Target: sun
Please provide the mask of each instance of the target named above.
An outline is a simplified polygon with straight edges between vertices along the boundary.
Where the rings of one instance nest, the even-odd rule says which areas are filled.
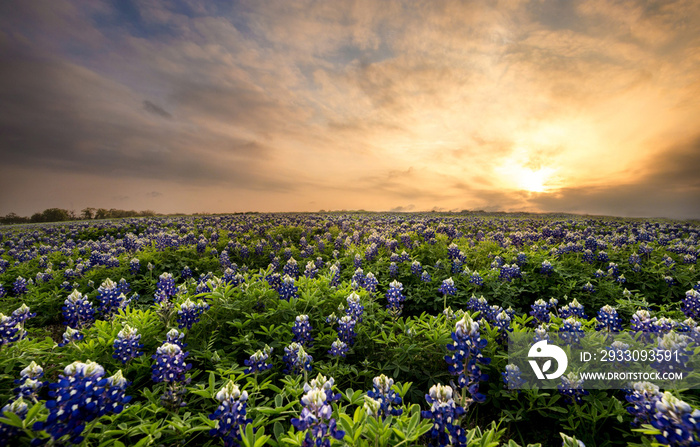
[[[526,191],[539,193],[547,191],[547,182],[551,177],[555,170],[551,168],[542,168],[535,170],[526,167],[522,167],[515,172],[515,180],[519,188]]]

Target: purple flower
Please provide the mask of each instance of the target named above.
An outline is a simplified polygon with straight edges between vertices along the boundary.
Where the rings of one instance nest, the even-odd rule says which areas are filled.
[[[386,294],[387,302],[388,300],[387,308],[392,316],[399,316],[401,313],[403,308],[403,304],[405,300],[405,296],[402,294],[403,286],[399,281],[393,280],[390,284]]]
[[[243,373],[248,374],[262,372],[268,370],[272,368],[272,363],[266,363],[269,358],[270,354],[274,349],[266,345],[263,350],[259,350],[252,354],[249,359],[243,361],[247,367]]]
[[[423,418],[433,419],[433,425],[429,434],[441,447],[457,445],[462,446],[466,445],[466,433],[459,423],[459,419],[465,412],[464,407],[457,405],[453,398],[453,390],[450,386],[446,386],[441,384],[437,384],[430,387],[429,394],[425,395],[427,403],[431,405],[430,410],[420,412]]]
[[[132,328],[127,323],[118,334],[113,344],[114,350],[113,358],[118,359],[124,364],[133,359],[144,354],[140,350],[144,347],[140,342],[141,336],[136,329]]]
[[[373,412],[375,417],[380,417],[383,419],[390,415],[394,416],[398,416],[402,414],[403,410],[395,407],[402,404],[402,399],[392,388],[394,380],[383,374],[373,379],[373,389],[367,392],[367,396],[378,402],[378,408]]]
[[[180,305],[180,309],[178,312],[178,319],[177,319],[180,329],[184,328],[191,329],[194,324],[200,321],[200,316],[210,307],[206,302],[202,301],[195,303],[188,298]]]
[[[312,328],[310,324],[308,315],[300,315],[296,317],[295,322],[292,328],[293,336],[292,341],[308,347],[314,346],[313,345],[314,338],[311,334]]]
[[[246,418],[246,411],[248,395],[246,391],[240,391],[237,385],[232,381],[228,381],[226,385],[217,393],[215,397],[220,403],[215,412],[209,415],[209,419],[217,421],[216,428],[210,430],[209,434],[213,437],[220,437],[224,442],[224,446],[236,446],[240,445],[241,437],[246,425],[252,422],[252,419]]]
[[[622,329],[621,320],[617,312],[613,307],[609,305],[604,305],[600,310],[597,315],[596,322],[596,331],[616,332],[620,332]]]
[[[447,295],[454,296],[456,292],[456,290],[453,279],[451,277],[442,281],[442,283],[438,291],[444,295],[446,296]]]
[[[63,309],[64,324],[71,327],[80,329],[90,327],[94,322],[94,311],[92,305],[78,290],[75,290],[65,299]]]
[[[560,393],[564,396],[567,403],[574,403],[579,404],[583,402],[582,397],[589,394],[588,390],[583,389],[583,380],[579,378],[578,374],[573,372],[561,377],[561,383],[558,387]]]
[[[447,349],[454,353],[450,356],[445,356],[449,372],[458,376],[458,387],[467,389],[474,401],[481,402],[485,401],[485,395],[479,393],[479,382],[488,380],[488,376],[482,373],[478,364],[489,364],[491,359],[482,355],[481,351],[487,344],[487,340],[480,337],[479,323],[472,320],[472,318],[466,313],[455,325],[455,329],[451,334],[453,343],[447,345]]]
[[[120,371],[108,378],[104,378],[105,371],[101,365],[89,360],[85,363],[77,361],[66,367],[63,374],[59,376],[58,382],[50,384],[49,396],[54,399],[46,401],[46,407],[50,412],[45,422],[35,422],[33,430],[44,430],[50,435],[53,443],[60,443],[66,436],[68,441],[74,444],[80,444],[84,439],[82,434],[87,424],[106,414],[117,414],[121,412],[124,404],[128,403],[131,398],[125,395],[125,390],[128,383]]]
[[[285,354],[283,358],[287,365],[284,371],[286,373],[295,374],[299,374],[305,371],[312,371],[311,361],[314,359],[308,354],[307,354],[302,345],[292,342],[289,346],[284,348]]]
[[[299,418],[291,418],[291,424],[297,431],[307,431],[303,446],[330,447],[331,443],[331,438],[340,440],[345,436],[345,432],[338,429],[336,421],[332,417],[332,402],[340,398],[340,394],[333,394],[331,389],[334,383],[333,378],[327,379],[320,374],[317,378],[304,385],[305,394],[300,399],[303,408]]]
[[[186,391],[185,387],[191,380],[185,375],[193,365],[184,362],[189,353],[183,351],[179,345],[166,342],[158,348],[156,353],[151,358],[156,361],[152,365],[152,380],[156,383],[165,383],[167,386],[166,390],[161,399],[168,408],[175,409],[185,405],[182,399]]]
[[[77,342],[78,341],[83,340],[84,336],[79,330],[71,328],[70,326],[67,326],[65,331],[62,336],[62,342],[58,344],[59,347],[63,347],[73,342]]]
[[[347,344],[339,339],[337,339],[331,344],[331,348],[328,352],[331,356],[336,357],[338,356],[345,357],[349,349]]]

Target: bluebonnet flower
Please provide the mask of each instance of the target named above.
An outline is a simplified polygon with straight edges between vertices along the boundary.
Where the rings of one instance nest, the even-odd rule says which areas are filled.
[[[156,289],[155,296],[158,297],[156,301],[163,301],[175,296],[177,289],[176,291],[175,281],[171,273],[165,272],[159,276],[159,279],[156,285]]]
[[[405,296],[402,294],[403,286],[400,282],[394,280],[389,284],[389,288],[387,291],[386,296],[388,303],[386,307],[392,316],[399,316],[401,313],[403,308],[403,304],[405,300]]]
[[[113,316],[119,309],[123,309],[127,306],[129,301],[119,288],[115,282],[108,278],[102,283],[98,289],[98,293],[97,297],[99,304],[98,310],[104,320]]]
[[[28,291],[27,285],[28,285],[27,281],[21,276],[18,276],[13,284],[13,292],[15,296],[20,296],[26,294]]]
[[[337,264],[333,264],[329,267],[330,277],[330,285],[336,287],[340,284],[340,269],[338,265]]]
[[[663,393],[660,398],[655,404],[655,412],[651,421],[651,425],[662,432],[654,437],[659,443],[673,446],[696,446],[700,444],[700,410],[694,409],[687,403],[677,398],[667,391]]]
[[[140,350],[144,347],[140,342],[141,336],[136,329],[126,324],[118,334],[113,344],[114,350],[113,358],[118,359],[124,364],[133,359],[144,354]]]
[[[332,327],[338,321],[338,317],[336,316],[335,312],[332,312],[326,319],[326,323],[330,324]]]
[[[687,317],[696,319],[700,318],[700,292],[694,289],[691,289],[685,292],[685,297],[681,303],[681,309]]]
[[[298,264],[296,260],[292,257],[291,257],[286,263],[284,267],[283,268],[283,275],[286,275],[291,277],[295,279],[299,277],[299,273]]]
[[[595,258],[594,255],[593,251],[591,249],[587,249],[583,251],[582,260],[587,263],[593,263]]]
[[[551,263],[547,260],[546,260],[542,262],[540,270],[540,273],[544,275],[549,276],[553,273],[553,267]]]
[[[458,376],[458,387],[464,389],[466,388],[474,401],[481,402],[485,401],[485,395],[478,392],[479,388],[479,382],[488,380],[488,375],[482,374],[478,364],[489,364],[491,359],[482,355],[481,351],[487,344],[487,340],[480,337],[479,327],[479,323],[474,321],[468,314],[465,314],[462,319],[457,322],[455,326],[455,331],[451,333],[453,343],[447,345],[447,349],[453,352],[453,356],[445,356],[445,360],[448,365],[448,369],[451,374]]]
[[[26,304],[22,304],[19,308],[12,312],[12,316],[18,324],[22,324],[28,319],[36,316],[36,313],[32,313],[29,308]]]
[[[353,266],[357,269],[361,269],[362,265],[362,258],[360,254],[358,253],[357,252],[354,256],[353,261]]]
[[[654,349],[656,352],[655,361],[650,365],[655,369],[661,373],[667,373],[683,371],[687,369],[686,364],[693,350],[686,349],[691,339],[686,335],[671,331],[658,338],[658,345]]]
[[[371,293],[375,293],[378,283],[378,281],[372,272],[370,272],[365,275],[364,280],[362,287],[366,290]]]
[[[396,278],[398,275],[398,266],[396,262],[391,262],[388,269],[389,273],[389,276],[392,278]]]
[[[249,359],[243,361],[247,367],[243,373],[247,374],[262,372],[268,370],[272,368],[272,363],[267,363],[269,356],[274,349],[266,345],[263,350],[259,350],[252,354]]]
[[[670,287],[676,284],[676,283],[675,279],[671,276],[669,275],[665,275],[663,278],[664,280],[667,284]]]
[[[187,344],[183,340],[185,336],[185,333],[173,328],[173,329],[169,330],[166,335],[166,339],[165,343],[175,344],[179,346],[183,351]]]
[[[308,347],[312,347],[314,339],[311,334],[312,328],[310,324],[308,315],[300,315],[296,317],[295,322],[292,328],[293,336],[292,341]]]
[[[447,252],[449,259],[454,259],[458,258],[460,251],[459,247],[453,242],[448,246],[447,251]]]
[[[599,311],[597,315],[596,322],[596,331],[616,332],[620,332],[622,329],[621,320],[617,312],[613,307],[609,305],[604,305]]]
[[[196,249],[197,253],[201,255],[205,252],[207,244],[207,239],[203,237],[205,236],[200,235],[196,245]]]
[[[614,278],[618,276],[620,274],[619,270],[619,266],[615,263],[614,262],[610,262],[608,266],[608,275]]]
[[[20,372],[20,378],[13,382],[19,386],[14,389],[14,391],[19,398],[23,398],[35,403],[38,402],[38,395],[39,389],[47,383],[39,380],[44,376],[43,368],[33,361]]]
[[[156,383],[165,383],[167,387],[165,392],[161,398],[164,405],[171,409],[175,409],[186,405],[182,400],[186,390],[185,385],[189,384],[190,380],[186,375],[187,371],[193,366],[184,362],[189,353],[183,351],[179,345],[166,342],[157,349],[156,353],[151,358],[156,361],[152,366],[152,381]]]
[[[306,268],[304,272],[304,276],[308,278],[315,278],[318,270],[315,263],[312,261],[308,261],[306,265]]]
[[[239,387],[232,381],[228,381],[226,385],[218,392],[215,397],[220,403],[215,412],[209,415],[209,420],[217,420],[216,427],[209,431],[210,436],[214,437],[218,437],[222,439],[225,447],[232,447],[239,446],[246,426],[253,421],[246,417],[247,411],[247,403],[248,395],[247,391],[240,391]]]
[[[608,254],[604,251],[600,251],[597,256],[597,260],[601,262],[608,262],[609,260],[609,258]]]
[[[493,306],[501,311],[496,313],[495,317],[489,319],[489,321],[494,327],[498,328],[499,332],[496,338],[497,343],[501,344],[506,342],[507,338],[507,333],[514,331],[510,326],[512,319],[510,315],[504,310],[498,306]]]
[[[609,354],[609,360],[615,362],[620,366],[629,364],[625,359],[625,353],[630,349],[630,345],[621,341],[617,340],[612,342],[610,346],[606,349]]]
[[[536,323],[548,323],[550,320],[550,304],[546,302],[542,299],[538,299],[535,303],[531,305],[531,309],[532,309],[529,313],[529,315],[534,317]]]
[[[0,312],[0,347],[1,349],[4,345],[8,345],[18,340],[20,335],[18,333],[21,329],[15,319],[10,316],[7,316]]]
[[[499,278],[508,282],[510,282],[514,279],[522,277],[520,267],[516,264],[506,264],[500,267]]]
[[[34,430],[44,430],[50,435],[52,444],[59,443],[67,436],[70,443],[78,444],[84,440],[82,434],[87,424],[106,414],[118,414],[123,410],[123,406],[130,401],[131,397],[124,394],[128,383],[120,371],[108,378],[104,378],[105,372],[102,366],[89,360],[85,363],[77,361],[67,366],[57,382],[50,384],[49,396],[54,399],[46,401],[46,408],[50,411],[46,421],[36,422],[33,426]]]
[[[656,330],[655,326],[657,319],[656,317],[652,317],[649,311],[644,309],[640,309],[633,314],[631,318],[630,328],[632,331],[646,333],[652,333]]]
[[[73,288],[73,286],[67,281],[63,281],[61,284],[60,288],[68,292],[72,292]],[[4,296],[3,295],[1,290],[0,293],[0,297]]]
[[[505,386],[509,389],[517,389],[521,387],[525,384],[525,380],[521,376],[521,372],[518,366],[514,364],[507,364],[505,370],[502,374],[501,372]]]
[[[130,272],[132,275],[137,274],[140,270],[140,263],[139,259],[133,257],[130,261]]]
[[[430,274],[429,274],[427,270],[426,270],[424,271],[423,271],[420,277],[422,282],[431,282],[432,279]]]
[[[201,315],[210,307],[205,301],[200,301],[196,303],[187,298],[180,306],[180,310],[178,312],[178,324],[180,329],[184,328],[191,329],[193,325],[199,321]]]
[[[466,435],[465,431],[459,424],[459,418],[466,412],[463,407],[456,404],[453,398],[453,390],[450,386],[446,386],[441,384],[436,384],[431,387],[428,394],[425,396],[427,403],[431,406],[430,410],[425,411],[421,411],[421,416],[426,419],[433,419],[433,426],[429,433],[432,438],[437,442],[440,447],[451,446],[466,446]]]
[[[284,348],[285,353],[283,359],[286,363],[285,373],[294,374],[299,374],[305,371],[312,371],[311,361],[314,359],[304,350],[303,346],[293,341],[290,345]]]
[[[298,431],[307,431],[301,447],[330,447],[332,439],[340,440],[345,436],[345,432],[338,429],[336,421],[332,417],[332,409],[331,404],[336,398],[340,398],[339,394],[334,395],[331,389],[334,383],[333,378],[327,379],[319,374],[317,378],[304,385],[304,394],[300,400],[303,408],[299,418],[291,418],[291,424]]]
[[[5,297],[6,293],[6,291],[2,283],[0,283],[0,298],[1,298]]]
[[[338,356],[345,357],[349,349],[347,344],[338,338],[331,344],[331,348],[328,352],[331,356],[336,357]]]
[[[121,278],[118,284],[119,289],[122,294],[126,295],[131,292],[131,287],[129,283],[127,282],[125,278]]]
[[[364,272],[362,268],[358,267],[355,271],[351,279],[351,283],[354,290],[360,287],[363,287],[365,280],[365,276]]]
[[[574,372],[570,372],[569,374],[562,376],[560,385],[558,385],[559,392],[565,397],[565,401],[570,404],[573,403],[579,404],[583,401],[582,397],[589,394],[588,390],[583,389],[584,380],[580,379],[578,374]]]
[[[420,262],[416,260],[414,260],[411,265],[411,272],[415,275],[420,277],[423,270]]]
[[[471,273],[471,274],[469,282],[477,286],[481,286],[484,284],[484,280],[478,272],[475,271]]]
[[[338,338],[349,346],[353,345],[357,334],[355,332],[356,321],[349,315],[345,315],[338,320],[338,327],[337,331],[338,335]]]
[[[660,400],[662,395],[659,391],[659,387],[649,382],[637,382],[632,385],[632,389],[628,390],[625,399],[632,405],[625,409],[635,418],[631,424],[632,428],[638,428],[645,424],[650,424],[656,411],[656,403]]]
[[[364,306],[362,306],[360,301],[360,297],[356,292],[352,292],[346,299],[347,304],[346,315],[350,316],[358,323],[362,322],[362,317],[364,309]]]
[[[582,323],[578,321],[573,317],[568,317],[570,318],[565,319],[559,330],[559,336],[562,341],[568,345],[578,345],[580,341],[584,336],[584,332],[582,328]]]
[[[571,317],[577,317],[583,319],[587,319],[584,309],[582,304],[580,303],[574,298],[572,302],[562,307],[559,311],[559,316],[564,319]]]
[[[626,279],[624,275],[625,274],[620,274],[619,276],[615,277],[615,281],[621,284],[622,284],[626,283]]]
[[[62,342],[58,344],[59,348],[65,346],[71,343],[83,340],[84,336],[80,331],[69,326],[67,326],[62,336]]]
[[[583,291],[586,292],[591,293],[595,293],[596,291],[595,287],[589,282],[587,282],[582,288]]]
[[[601,278],[607,275],[605,273],[603,270],[599,269],[598,268],[594,274],[594,277],[597,278]]]
[[[438,291],[444,295],[451,295],[451,296],[455,295],[456,291],[456,287],[455,287],[453,279],[451,277],[442,281],[442,283]]]
[[[402,414],[403,410],[396,407],[402,404],[402,399],[392,388],[394,380],[382,374],[373,378],[373,389],[367,392],[367,396],[371,398],[379,404],[378,407],[374,413],[375,417],[380,417],[383,419],[390,415],[394,416],[398,416]]]
[[[290,277],[289,275],[285,275],[278,289],[279,297],[281,299],[288,301],[292,298],[297,298],[298,286],[294,286],[294,278]]]
[[[5,405],[0,411],[0,417],[8,418],[8,413],[13,413],[21,419],[24,420],[28,412],[28,405],[21,397]],[[6,446],[7,445],[11,445],[9,441],[14,439],[23,432],[21,428],[0,423],[0,445]]]

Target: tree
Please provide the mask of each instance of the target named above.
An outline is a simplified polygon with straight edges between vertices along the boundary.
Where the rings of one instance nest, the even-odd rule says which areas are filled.
[[[94,215],[95,209],[91,207],[86,207],[88,208],[84,208],[81,212],[82,213],[81,216],[83,219],[93,219]]]

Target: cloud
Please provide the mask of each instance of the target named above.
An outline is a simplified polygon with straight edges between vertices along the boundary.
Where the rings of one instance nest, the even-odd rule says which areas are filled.
[[[146,193],[146,197],[154,198],[161,197],[163,194],[161,192],[157,191],[153,191]]]
[[[145,110],[153,114],[164,118],[171,119],[172,115],[161,107],[147,100],[143,100],[143,106]]]
[[[415,209],[415,205],[411,204],[404,206],[397,206],[393,208],[392,208],[388,211],[395,212],[407,212],[411,211]]]

